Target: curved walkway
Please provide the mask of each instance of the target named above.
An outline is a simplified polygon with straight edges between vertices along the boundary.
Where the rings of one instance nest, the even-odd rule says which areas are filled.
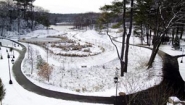
[[[169,97],[172,96],[176,96],[181,99],[185,99],[185,90],[184,83],[185,83],[182,78],[179,71],[179,67],[177,59],[177,57],[168,55],[162,51],[158,51],[159,56],[163,59],[163,66],[162,71],[163,69],[163,79],[161,83],[160,84],[143,91],[125,96],[120,96],[119,99],[118,105],[124,105],[121,103],[130,103],[130,105],[166,105],[167,102]],[[151,49],[152,48],[146,47],[141,45],[140,47],[143,47]]]
[[[19,43],[17,43],[23,47],[22,51],[19,51],[20,55],[19,57],[13,66],[13,71],[15,78],[20,85],[27,90],[38,94],[41,95],[54,98],[68,100],[83,102],[96,103],[113,104],[115,101],[115,97],[104,97],[92,96],[88,96],[78,95],[60,92],[49,90],[42,88],[34,84],[27,79],[24,75],[21,70],[21,65],[23,58],[24,60],[26,50],[25,46]],[[177,58],[168,55],[161,51],[159,51],[159,55],[162,57],[163,61],[163,71],[164,75],[163,80],[161,83],[161,84],[143,91],[129,95],[123,97],[121,96],[118,97],[117,104],[120,103],[119,105],[124,105],[124,103],[128,103],[128,100],[130,100],[130,98],[137,95],[139,97],[138,101],[141,98],[147,99],[147,93],[151,93],[148,91],[154,91],[152,90],[157,89],[161,86],[165,84],[169,84],[167,85],[174,90],[175,91],[174,92],[169,95],[175,95],[179,97],[184,98],[184,82],[181,77],[179,71],[178,65]],[[175,90],[179,90],[178,91],[177,93]]]
[[[88,96],[78,95],[66,93],[54,91],[45,89],[38,86],[29,81],[24,75],[21,70],[21,65],[23,58],[24,60],[26,50],[25,46],[19,43],[22,46],[23,50],[18,52],[20,53],[20,55],[18,59],[13,66],[13,71],[15,78],[20,85],[27,90],[38,94],[41,95],[54,98],[68,100],[83,102],[96,103],[112,104],[114,102],[113,97],[104,97],[92,96]]]

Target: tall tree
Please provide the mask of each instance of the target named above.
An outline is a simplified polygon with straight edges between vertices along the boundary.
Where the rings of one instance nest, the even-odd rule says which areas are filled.
[[[109,12],[107,13],[115,14],[112,16],[117,16],[122,15],[122,20],[123,32],[122,41],[122,45],[120,53],[119,54],[117,46],[113,43],[113,40],[112,42],[114,46],[115,46],[117,50],[118,58],[120,59],[121,71],[121,76],[123,76],[125,71],[126,73],[127,71],[128,61],[129,45],[129,40],[132,33],[132,24],[133,20],[134,6],[134,0],[131,0],[130,3],[130,7],[128,12],[127,10],[129,9],[125,5],[129,3],[127,0],[123,0],[122,2],[118,1],[115,1],[111,4],[113,5],[105,5],[105,6],[100,8],[100,9]],[[129,18],[129,27],[127,30],[126,25],[126,18]],[[112,40],[110,36],[107,31],[107,35],[108,34],[110,39]],[[126,48],[125,45],[125,40],[126,42]],[[129,14],[129,17],[126,15]],[[127,32],[128,29],[128,34]]]
[[[166,33],[172,26],[177,25],[178,22],[182,22],[182,21],[185,16],[184,9],[185,11],[185,1],[183,0],[175,0],[169,1],[164,0],[160,1],[154,2],[155,3],[154,8],[155,6],[155,13],[154,13],[156,16],[156,20],[154,28],[155,40],[153,40],[153,46],[152,53],[150,57],[150,59],[148,63],[148,68],[150,68],[151,67],[157,53],[161,44],[162,40]]]
[[[129,44],[131,33],[132,35],[132,30],[133,26],[132,28],[133,24],[132,26],[133,22],[133,19],[134,7],[133,8],[134,4],[134,0],[131,0],[130,7],[130,19],[129,26],[130,24],[129,29],[127,36],[125,37],[127,37],[126,42],[125,56],[125,63],[124,68],[124,72],[127,72],[128,60],[129,46],[130,42]],[[121,76],[123,76],[122,74]]]
[[[137,3],[135,3],[136,9],[135,7],[134,19],[135,25],[134,23],[135,27],[134,30],[135,34],[139,36],[141,40],[142,45],[143,43],[145,35],[147,38],[147,45],[150,45],[150,27],[151,21],[150,17],[151,18],[149,14],[150,10],[150,7],[152,3],[152,0],[137,0]],[[145,34],[144,32],[145,29]]]

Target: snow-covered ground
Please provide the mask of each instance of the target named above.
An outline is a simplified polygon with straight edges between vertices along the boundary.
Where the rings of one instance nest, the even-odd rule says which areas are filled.
[[[48,63],[53,66],[54,70],[53,71],[49,82],[46,80],[42,79],[37,75],[38,71],[36,68],[37,62],[37,57],[40,55],[47,62],[47,51],[43,48],[35,45],[29,44],[29,48],[31,48],[33,52],[34,62],[34,70],[33,74],[29,74],[31,73],[30,59],[28,59],[28,52],[22,64],[22,70],[28,79],[37,85],[48,89],[65,92],[77,94],[89,95],[102,96],[110,96],[115,95],[115,85],[113,79],[117,69],[120,74],[119,68],[120,70],[119,61],[115,49],[110,42],[109,38],[105,35],[100,35],[96,32],[92,30],[86,31],[76,31],[64,28],[60,28],[56,28],[61,30],[57,31],[52,31],[54,30],[46,31],[42,30],[27,34],[23,38],[30,40],[34,38],[44,38],[49,35],[50,36],[62,35],[67,34],[69,39],[77,40],[83,42],[88,42],[93,44],[96,46],[101,46],[106,50],[100,54],[94,56],[82,57],[66,57],[54,55],[53,53],[49,53],[48,59]],[[151,52],[150,50],[138,47],[131,46],[130,49],[128,72],[124,77],[119,77],[118,92],[124,92],[127,94],[132,93],[146,89],[150,87],[159,83],[162,79],[162,71],[161,73],[162,63],[161,59],[158,55],[155,60],[153,68],[146,70],[146,64]],[[15,80],[12,74],[13,86],[8,84],[8,66],[1,65],[7,63],[6,52],[5,53],[6,48],[2,48],[0,54],[5,55],[5,59],[1,60],[0,68],[5,71],[0,71],[0,76],[2,79],[6,89],[7,94],[3,101],[3,105],[33,105],[31,104],[38,105],[42,104],[49,105],[57,105],[61,104],[70,105],[92,105],[87,103],[81,103],[61,100],[40,96],[36,94],[28,92],[28,91],[23,89]],[[134,44],[139,43],[138,39],[133,37],[131,40]],[[11,41],[8,45],[8,41],[4,41],[8,47],[12,45]],[[112,32],[113,36],[119,36],[119,34]],[[120,44],[115,43],[119,48]],[[26,47],[28,47],[28,44],[24,43]],[[14,55],[18,56],[17,51]],[[165,49],[169,46],[164,46]],[[88,66],[84,68],[81,66]],[[50,46],[49,49],[53,49]]]
[[[59,56],[52,54],[54,53],[49,53],[48,62],[54,69],[51,75],[49,82],[46,80],[38,76],[38,72],[37,65],[38,61],[37,57],[40,56],[47,62],[47,52],[41,47],[35,45],[29,44],[29,48],[34,50],[32,50],[34,61],[34,65],[33,74],[30,74],[32,67],[30,64],[30,58],[26,57],[22,66],[22,70],[26,77],[36,84],[44,88],[65,92],[77,94],[87,95],[104,96],[111,96],[115,95],[115,85],[113,79],[115,75],[116,70],[118,69],[118,73],[120,73],[120,65],[115,48],[114,48],[109,39],[107,35],[99,35],[96,31],[92,30],[85,31],[80,31],[68,30],[65,35],[70,39],[82,42],[88,42],[96,46],[101,46],[105,51],[97,55],[85,57],[73,57]],[[162,75],[161,69],[162,65],[160,57],[158,55],[155,61],[154,67],[146,71],[146,64],[149,58],[151,51],[148,49],[144,49],[139,47],[135,47],[131,46],[130,49],[129,60],[128,73],[126,73],[124,77],[119,77],[119,87],[118,92],[124,92],[127,94],[146,89],[154,85],[159,84],[162,79],[161,75]],[[119,48],[120,48],[120,43],[116,43]],[[49,49],[53,49],[53,48],[49,46]],[[85,68],[81,67],[85,65]],[[142,84],[145,82],[147,84]],[[26,43],[25,46],[28,46]],[[158,76],[151,76],[156,75]],[[114,34],[116,33],[111,33]],[[57,52],[59,51],[54,51]]]
[[[6,53],[7,48],[3,47],[1,47],[0,54],[1,55],[3,56],[3,59],[0,59],[0,69],[1,67],[0,74],[0,78],[1,78],[4,85],[5,90],[6,88],[6,93],[5,97],[2,102],[2,105],[62,105],[60,104],[65,105],[104,105],[102,104],[96,104],[86,103],[78,102],[68,101],[51,98],[46,97],[42,96],[39,95],[28,91],[21,87],[16,81],[12,73],[12,70],[10,73],[12,78],[13,84],[9,84],[9,71],[8,67],[7,51]],[[15,59],[16,60],[18,58],[19,54],[18,52],[14,51]],[[12,42],[8,43],[10,41],[5,41],[9,46],[13,43]],[[10,69],[12,69],[11,59],[9,59],[10,61]],[[12,52],[9,52],[10,55],[12,55]],[[21,49],[21,48],[16,47],[16,48]],[[0,40],[1,42],[3,41],[1,40]]]

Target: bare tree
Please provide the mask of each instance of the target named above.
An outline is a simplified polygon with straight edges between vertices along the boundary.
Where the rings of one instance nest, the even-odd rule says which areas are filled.
[[[127,71],[128,61],[129,45],[129,40],[132,33],[132,28],[134,8],[133,9],[134,4],[134,0],[131,0],[130,3],[130,10],[129,25],[128,32],[127,34],[126,21],[126,17],[127,19],[126,13],[129,13],[129,12],[125,11],[129,8],[126,7],[126,4],[128,4],[128,1],[127,0],[123,0],[123,2],[119,2],[115,1],[114,0],[113,5],[106,5],[100,9],[102,10],[111,11],[110,13],[108,12],[106,13],[113,14],[113,16],[118,16],[118,14],[120,14],[124,17],[121,18],[123,19],[122,23],[123,29],[122,44],[121,51],[119,52],[117,47],[113,40],[111,35],[108,33],[108,29],[107,32],[107,34],[109,37],[112,43],[116,48],[117,54],[120,61],[121,69],[121,76],[123,76],[125,71],[126,73]],[[106,19],[106,21],[110,21],[111,20],[107,20],[110,18]],[[126,48],[125,45],[125,41],[126,43]],[[109,15],[108,17],[110,17]]]

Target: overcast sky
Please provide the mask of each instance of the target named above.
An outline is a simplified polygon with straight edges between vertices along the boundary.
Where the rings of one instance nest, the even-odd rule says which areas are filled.
[[[49,10],[49,12],[54,13],[77,13],[94,12],[100,12],[99,9],[102,6],[106,4],[112,4],[110,3],[114,0],[35,0],[34,5],[37,6],[43,7],[45,9]]]

